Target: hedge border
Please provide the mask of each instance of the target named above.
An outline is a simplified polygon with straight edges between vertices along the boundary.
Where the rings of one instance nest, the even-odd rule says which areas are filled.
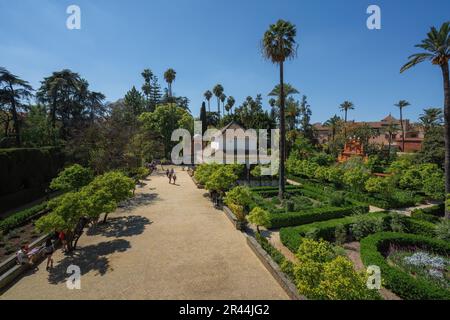
[[[391,290],[403,299],[422,300],[450,300],[450,292],[424,280],[416,278],[399,269],[389,265],[382,253],[387,249],[390,244],[409,246],[418,246],[438,254],[450,255],[450,243],[418,235],[405,234],[401,233],[383,232],[374,234],[365,238],[361,242],[361,257],[365,266],[376,265],[380,267],[382,278],[387,288]]]

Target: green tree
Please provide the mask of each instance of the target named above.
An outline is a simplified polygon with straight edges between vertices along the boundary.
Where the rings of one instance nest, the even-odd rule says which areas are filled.
[[[423,114],[420,115],[419,120],[424,129],[425,133],[426,134],[428,130],[429,130],[437,126],[441,126],[443,122],[443,114],[442,109],[438,108],[429,108],[423,110]]]
[[[144,70],[141,74],[144,79],[144,83],[142,87],[142,90],[146,98],[146,111],[153,111],[151,106],[150,97],[152,90],[151,82],[153,78],[153,74],[151,70],[149,69],[144,69]]]
[[[235,100],[233,96],[229,96],[227,99],[227,103],[225,107],[229,114],[232,109],[235,103]]]
[[[16,144],[19,148],[21,145],[21,130],[20,132],[21,120],[19,114],[20,111],[24,109],[25,105],[23,104],[24,100],[29,99],[32,95],[32,88],[30,84],[26,81],[11,73],[6,69],[0,66],[0,87],[4,87],[0,91],[1,101],[5,101],[9,104],[10,108],[9,112],[11,113],[12,117],[16,140]]]
[[[226,191],[230,190],[235,184],[238,178],[239,177],[235,174],[233,166],[229,165],[222,165],[212,172],[205,184],[206,189],[210,191],[216,192],[221,195],[224,195]]]
[[[161,138],[164,146],[164,154],[169,159],[172,148],[176,143],[171,141],[171,136],[173,131],[179,128],[188,129],[192,134],[193,128],[193,118],[187,111],[173,104],[167,105],[158,105],[154,112],[147,112],[140,115],[139,120],[143,127],[142,129],[145,130],[151,131],[158,134]]]
[[[445,141],[445,161],[444,165],[445,173],[445,190],[446,194],[450,193],[450,85],[449,70],[450,48],[450,22],[444,22],[438,31],[435,27],[432,27],[426,38],[419,44],[415,46],[426,51],[409,56],[409,61],[401,68],[400,72],[403,72],[425,61],[431,61],[433,65],[438,65],[441,69],[443,79],[444,95],[444,99]],[[446,218],[450,218],[450,211],[446,209]]]
[[[249,214],[247,217],[247,219],[250,223],[255,224],[257,228],[257,231],[260,235],[260,231],[259,226],[264,226],[269,227],[270,225],[270,216],[269,212],[259,207],[255,207]]]
[[[346,139],[347,137],[347,119],[348,111],[350,110],[354,110],[355,108],[354,104],[352,102],[348,101],[344,101],[340,106],[340,110],[344,112],[344,135]]]
[[[213,92],[217,99],[217,105],[218,107],[217,112],[220,120],[221,115],[220,108],[220,98],[224,91],[224,89],[222,85],[221,84],[217,84],[213,89]]]
[[[211,112],[210,107],[210,101],[213,95],[211,91],[209,90],[207,90],[204,94],[204,96],[208,103],[208,112]]]
[[[227,96],[223,93],[222,93],[219,98],[222,103],[222,110],[224,116],[225,114],[225,103]]]
[[[285,187],[285,158],[286,154],[285,149],[286,138],[285,117],[285,101],[284,78],[284,62],[288,59],[294,58],[296,54],[297,46],[295,39],[297,31],[295,26],[289,22],[280,19],[274,24],[270,25],[269,29],[265,33],[262,42],[263,53],[264,57],[273,63],[279,65],[280,77],[279,113],[280,117],[280,154],[279,190],[279,197],[282,201],[284,197]]]
[[[171,98],[173,97],[172,88],[172,84],[174,80],[175,82],[176,76],[176,72],[174,69],[170,68],[164,72],[164,78],[168,85],[168,92],[169,98]]]
[[[404,100],[400,100],[399,102],[394,105],[399,108],[400,116],[400,123],[402,135],[402,150],[404,153],[405,147],[404,149],[405,139],[405,129],[403,121],[403,109],[406,107],[410,106],[410,104],[408,101]]]
[[[144,110],[144,99],[141,93],[133,86],[131,90],[127,92],[124,98],[124,102],[125,104],[129,109],[133,117],[136,117],[140,115]]]
[[[202,102],[202,105],[200,109],[200,120],[202,123],[202,135],[204,134],[207,129],[207,116],[205,102]]]
[[[324,126],[329,128],[331,130],[331,134],[332,142],[334,142],[337,134],[341,129],[342,127],[342,120],[339,116],[335,115],[333,117],[328,120],[324,123]]]
[[[78,164],[75,164],[66,168],[59,173],[58,176],[51,181],[50,188],[54,190],[58,190],[66,192],[69,191],[77,191],[91,182],[93,178],[93,173],[89,168],[85,168]]]
[[[418,160],[422,163],[432,163],[436,164],[444,169],[445,150],[444,127],[442,126],[431,126],[426,132],[422,144],[422,148],[418,155]]]

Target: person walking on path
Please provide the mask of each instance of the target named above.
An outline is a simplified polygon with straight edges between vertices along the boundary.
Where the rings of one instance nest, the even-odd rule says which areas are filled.
[[[52,241],[49,237],[46,241],[44,247],[43,245],[43,250],[45,255],[47,258],[47,263],[46,270],[48,271],[49,269],[53,268],[53,260],[52,256],[54,252],[54,246]]]
[[[173,167],[170,171],[169,176],[169,183],[171,183],[173,176],[174,178],[175,173]]]
[[[177,178],[175,173],[174,172],[172,177],[173,181],[174,186],[176,184],[176,180]]]

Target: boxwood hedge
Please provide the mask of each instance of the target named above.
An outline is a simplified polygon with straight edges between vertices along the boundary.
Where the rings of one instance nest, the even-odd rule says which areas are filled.
[[[314,208],[305,210],[299,212],[277,213],[270,213],[271,228],[276,228],[292,226],[297,226],[311,223],[319,221],[323,221],[328,220],[339,218],[351,215],[357,212],[361,213],[369,211],[369,207],[364,205],[360,206],[334,207],[327,206],[327,207]]]
[[[382,278],[386,287],[391,290],[403,299],[420,300],[446,300],[450,299],[450,291],[444,289],[423,279],[414,277],[394,266],[389,265],[385,257],[390,245],[394,245],[398,247],[419,247],[425,250],[438,254],[448,256],[450,253],[450,243],[418,235],[386,232],[377,233],[367,237],[361,241],[361,257],[363,262],[366,266],[375,265],[380,267]]]
[[[348,233],[350,233],[350,226],[358,219],[355,215],[342,218],[308,224],[295,227],[281,228],[280,233],[280,238],[283,244],[293,252],[296,252],[300,244],[302,238],[310,232],[314,230],[318,237],[331,242],[335,242],[335,231],[338,226],[343,226]],[[401,221],[405,228],[405,232],[431,237],[434,237],[435,227],[431,222],[421,221],[405,216],[400,216]],[[379,217],[383,219],[383,230],[390,230],[390,223],[392,216],[387,212],[375,212],[364,215],[369,218],[374,218]]]
[[[0,221],[0,233],[6,233],[11,230],[24,224],[35,216],[43,214],[49,211],[46,207],[48,203],[43,203],[32,207],[28,209],[23,210],[11,215],[8,217]]]

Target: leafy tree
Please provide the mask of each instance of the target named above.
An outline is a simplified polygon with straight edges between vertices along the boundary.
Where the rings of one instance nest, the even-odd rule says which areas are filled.
[[[253,199],[251,191],[248,187],[241,186],[237,186],[227,192],[224,198],[224,203],[228,205],[232,204],[241,206],[246,214],[249,210],[252,203],[253,203]]]
[[[445,173],[445,190],[446,194],[450,193],[450,85],[449,70],[450,48],[450,22],[444,22],[438,31],[435,27],[432,27],[426,38],[419,44],[415,46],[422,49],[426,52],[414,54],[409,57],[409,61],[401,68],[400,72],[403,72],[425,61],[431,61],[433,65],[437,65],[441,68],[443,79],[444,95],[444,99],[445,141],[445,161],[444,165]],[[450,211],[446,209],[446,218],[450,218]]]
[[[218,84],[213,88],[213,92],[217,99],[217,105],[218,107],[217,112],[220,120],[221,111],[220,113],[220,98],[224,91],[224,89],[222,85],[220,84]]]
[[[144,113],[138,118],[143,127],[143,130],[147,130],[152,131],[160,135],[164,146],[164,153],[169,159],[172,148],[176,143],[171,141],[171,136],[173,131],[180,128],[186,129],[192,132],[193,126],[193,117],[185,110],[172,104],[168,105],[158,105],[154,112],[148,113]]]
[[[352,169],[346,170],[344,174],[343,179],[344,184],[345,184],[351,188],[356,191],[360,191],[364,188],[366,181],[370,178],[370,174],[368,170],[363,168],[354,168]]]
[[[212,94],[210,90],[207,90],[204,94],[204,96],[208,103],[208,112],[211,112],[210,107],[210,101],[212,97],[213,94]]]
[[[228,165],[222,165],[210,175],[209,179],[206,182],[205,186],[207,190],[216,192],[222,195],[227,191],[231,189],[235,184],[238,178],[234,171],[232,166]]]
[[[127,92],[124,98],[124,102],[127,107],[128,107],[130,111],[132,116],[135,117],[139,116],[143,111],[144,113],[144,99],[141,93],[133,86],[131,90]]]
[[[16,144],[19,148],[21,145],[21,134],[20,130],[21,120],[19,114],[20,111],[24,109],[23,101],[30,98],[32,95],[32,88],[30,84],[26,81],[11,73],[6,69],[0,66],[0,101],[3,104],[9,104],[10,107],[9,112],[11,113],[12,117],[16,140]]]
[[[404,100],[400,100],[399,102],[394,105],[399,108],[400,114],[400,123],[402,135],[402,151],[404,151],[405,139],[405,130],[403,120],[403,109],[406,107],[410,106],[410,104],[408,101]]]
[[[364,123],[360,126],[359,126],[354,130],[353,135],[360,140],[360,141],[365,149],[369,144],[370,139],[377,136],[378,135],[376,131],[369,125],[366,123]]]
[[[78,164],[75,164],[66,168],[58,174],[58,176],[51,181],[50,188],[54,190],[69,191],[77,191],[91,182],[93,178],[93,174],[91,170],[87,168],[85,168]]]
[[[281,201],[284,197],[285,187],[285,157],[286,153],[285,148],[286,137],[285,122],[285,105],[284,70],[284,63],[287,59],[291,59],[295,57],[297,47],[295,39],[296,35],[296,27],[289,22],[280,19],[274,24],[270,25],[269,29],[265,32],[262,43],[264,57],[271,61],[273,63],[279,65],[280,75],[279,113],[280,115],[280,153],[279,188],[279,197]]]
[[[270,216],[269,212],[259,207],[255,207],[249,214],[247,217],[247,219],[250,223],[255,224],[257,228],[257,231],[260,235],[260,231],[259,226],[264,226],[269,227],[270,225]]]
[[[422,163],[433,163],[443,168],[445,155],[444,128],[443,126],[436,126],[434,127],[430,127],[426,132],[422,144],[422,148],[418,155],[418,160]]]
[[[52,145],[55,134],[56,134],[50,124],[47,115],[45,107],[41,105],[34,105],[29,107],[29,109],[26,118],[24,119],[22,131],[23,142],[24,146],[29,147],[39,147]]]

